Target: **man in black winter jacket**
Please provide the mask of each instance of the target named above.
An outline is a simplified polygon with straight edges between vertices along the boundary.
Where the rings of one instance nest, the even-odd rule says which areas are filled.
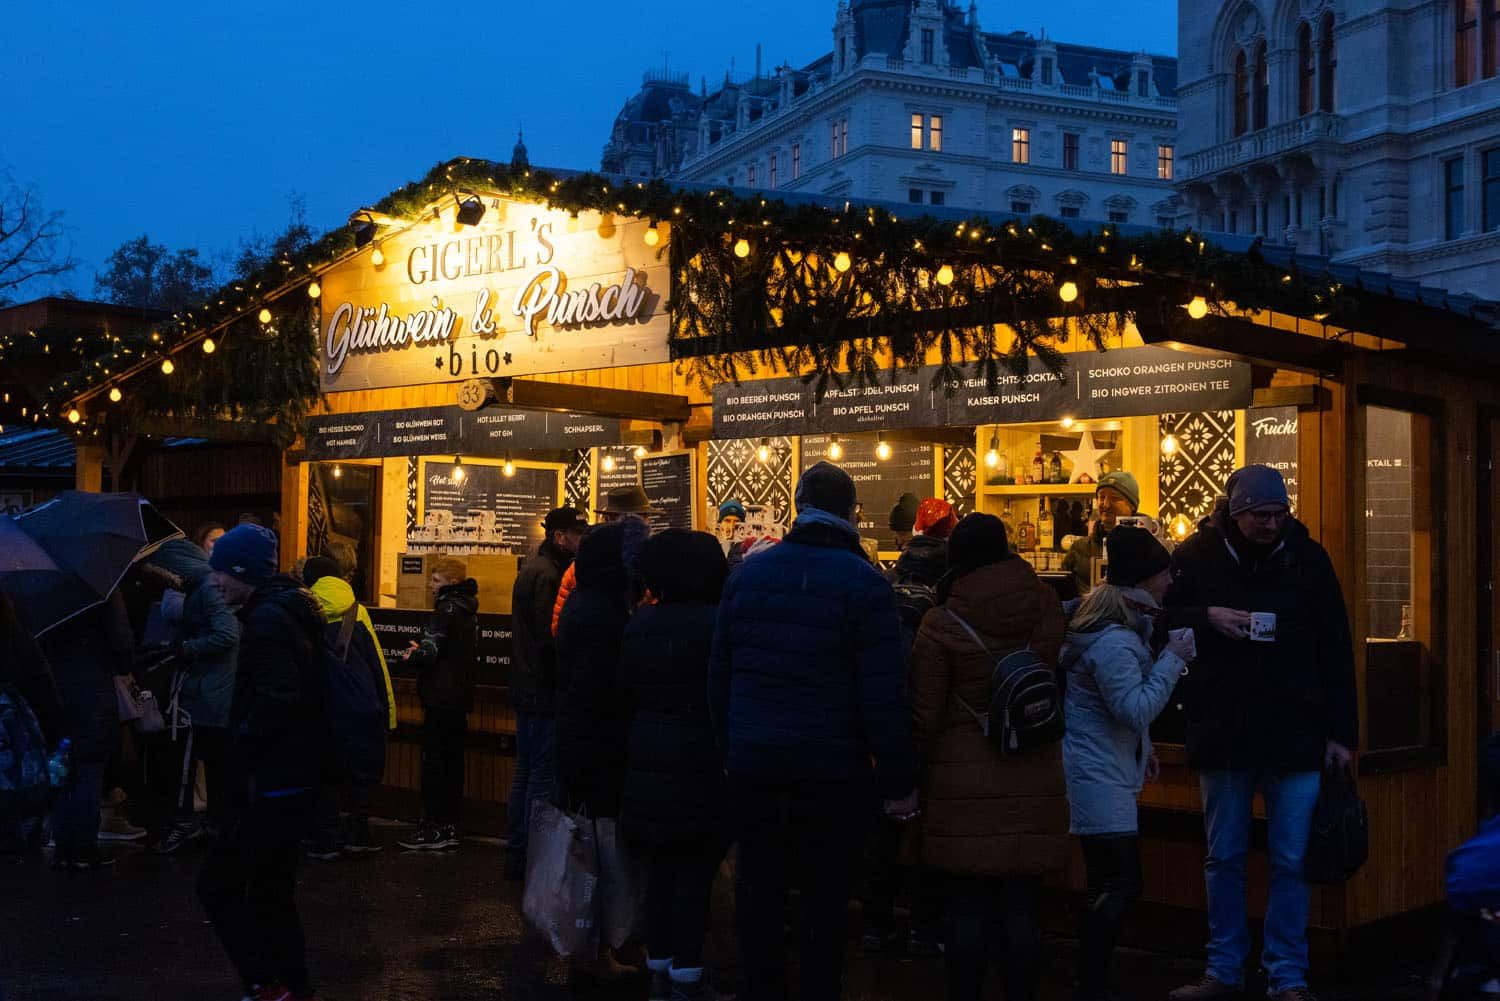
[[[214,843],[198,884],[199,896],[251,999],[313,999],[306,963],[305,944],[294,898],[300,841],[310,830],[329,753],[324,619],[314,597],[289,576],[277,576],[277,539],[262,526],[245,524],[222,536],[216,543],[210,565],[242,585],[248,594],[240,615],[243,622],[229,724],[232,821],[226,834]]]
[[[456,850],[464,780],[464,753],[468,711],[472,711],[477,680],[478,606],[478,583],[468,576],[465,562],[450,557],[437,560],[429,584],[435,596],[434,612],[420,642],[412,641],[404,661],[418,670],[418,692],[423,705],[422,786],[425,816],[415,836],[399,843],[408,850]]]
[[[1357,701],[1351,637],[1344,600],[1329,555],[1291,515],[1282,475],[1267,466],[1250,466],[1230,477],[1228,509],[1175,551],[1163,626],[1194,628],[1199,656],[1180,688],[1188,710],[1188,763],[1201,773],[1208,847],[1206,867],[1210,933],[1207,974],[1199,981],[1172,993],[1172,1001],[1203,1001],[1240,994],[1250,941],[1246,920],[1245,868],[1253,798],[1258,788],[1265,796],[1271,878],[1262,962],[1268,974],[1270,996],[1286,1001],[1307,1001],[1307,930],[1310,896],[1303,874],[1303,861],[1323,768],[1348,769],[1358,734]]]
[[[507,808],[507,851],[505,871],[507,879],[520,880],[524,875],[530,807],[534,801],[551,797],[554,778],[554,746],[557,687],[557,649],[551,626],[554,605],[563,575],[573,561],[588,523],[582,514],[572,507],[552,510],[542,524],[547,535],[536,555],[524,561],[512,591],[512,667],[510,688],[516,717],[517,747],[516,768]]]

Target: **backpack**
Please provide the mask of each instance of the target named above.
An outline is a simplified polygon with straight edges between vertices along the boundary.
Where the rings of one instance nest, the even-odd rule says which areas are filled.
[[[26,700],[11,688],[0,686],[0,819],[8,823],[46,815],[51,794],[45,740],[38,721]]]
[[[1362,867],[1368,856],[1368,822],[1366,806],[1358,794],[1355,781],[1334,775],[1325,775],[1316,804],[1304,859],[1304,875],[1307,882],[1320,885],[1342,885]]]
[[[987,713],[979,713],[955,693],[954,698],[980,725],[983,732],[1003,757],[1013,757],[1060,741],[1064,733],[1063,700],[1055,672],[1028,647],[999,659],[992,672]],[[950,609],[945,609],[975,643],[988,654],[989,649],[972,627]]]
[[[902,625],[907,632],[914,636],[919,629],[922,620],[928,612],[938,605],[935,587],[913,580],[910,580],[893,585]]]
[[[334,769],[341,778],[349,769],[360,770],[375,756],[377,744],[382,758],[387,711],[383,696],[384,687],[377,655],[368,634],[358,629],[359,604],[355,602],[340,619],[325,626],[324,658],[327,671],[327,707],[333,747]]]

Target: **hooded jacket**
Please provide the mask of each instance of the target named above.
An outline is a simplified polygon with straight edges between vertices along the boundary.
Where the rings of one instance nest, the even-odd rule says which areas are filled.
[[[1194,627],[1199,657],[1180,687],[1187,711],[1187,746],[1190,765],[1195,768],[1313,772],[1321,770],[1328,739],[1355,750],[1358,738],[1358,714],[1352,642],[1345,603],[1330,558],[1299,521],[1288,517],[1279,542],[1264,553],[1244,540],[1230,519],[1215,518],[1174,551],[1171,584],[1164,605],[1161,628]],[[1208,609],[1214,606],[1277,614],[1275,642],[1227,639],[1208,623]]]
[[[411,653],[407,663],[418,671],[418,690],[424,708],[463,712],[472,711],[477,680],[478,606],[478,582],[471,578],[444,587],[436,594],[434,610],[417,649]]]
[[[519,711],[552,715],[555,711],[557,684],[557,656],[554,611],[564,573],[572,567],[573,557],[549,539],[540,546],[538,552],[526,561],[517,577],[512,593],[512,621],[513,651],[510,689],[514,708]]]
[[[991,875],[1039,875],[1061,870],[1067,860],[1067,805],[1060,746],[1039,748],[1022,756],[1004,760],[959,698],[980,713],[989,702],[993,670],[1001,657],[1029,646],[1044,661],[1055,664],[1065,627],[1058,598],[1025,561],[1012,556],[957,577],[947,584],[944,605],[926,614],[912,653],[914,737],[923,763],[923,813],[920,823],[922,861],[929,866],[951,872]],[[952,616],[960,616],[983,640],[982,649]]]
[[[877,794],[895,800],[912,792],[915,777],[898,610],[891,586],[866,557],[854,526],[822,511],[807,509],[782,543],[744,562],[729,579],[719,610],[710,669],[710,703],[717,739],[732,774],[767,783],[868,781],[873,757]]]
[[[357,600],[351,585],[341,578],[329,576],[321,578],[313,584],[310,590],[319,603],[327,623],[339,622]],[[388,729],[395,730],[397,723],[396,706],[391,678],[387,664],[372,622],[364,606],[360,604],[357,615],[357,621],[367,632],[379,663],[388,714]]]
[[[185,671],[179,701],[195,726],[224,727],[228,725],[234,690],[240,628],[235,605],[226,593],[223,577],[211,571],[207,558],[197,546],[185,540],[170,540],[152,554],[150,562],[171,572],[182,580],[186,592],[179,629],[178,654]]]
[[[948,569],[948,540],[922,535],[915,535],[897,560],[890,577],[892,584],[919,584],[935,588]]]
[[[1072,833],[1086,836],[1137,832],[1137,803],[1152,750],[1148,727],[1167,705],[1185,663],[1168,650],[1153,660],[1148,641],[1153,620],[1141,614],[1134,629],[1113,623],[1085,633],[1069,632],[1059,661],[1067,676],[1063,754],[1068,793]]]

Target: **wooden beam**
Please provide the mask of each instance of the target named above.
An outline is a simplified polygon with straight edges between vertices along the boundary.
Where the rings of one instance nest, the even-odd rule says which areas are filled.
[[[975,443],[974,427],[960,427],[920,428],[887,431],[883,433],[886,440],[893,442],[908,442],[939,445],[946,447],[973,447]]]
[[[105,450],[102,445],[81,443],[76,446],[75,473],[75,490],[98,493],[102,491],[105,459]]]
[[[1258,408],[1294,406],[1300,409],[1314,409],[1319,405],[1317,385],[1309,384],[1289,386],[1273,386],[1255,389],[1252,400],[1252,406]]]
[[[1195,321],[1184,313],[1181,317],[1139,315],[1136,326],[1147,344],[1166,344],[1200,348],[1249,360],[1316,374],[1334,374],[1341,370],[1344,359],[1354,351],[1350,346],[1341,342],[1327,341],[1263,326],[1236,318],[1211,316]]]
[[[691,403],[687,396],[612,389],[519,379],[497,380],[497,400],[504,405],[547,411],[585,413],[613,417],[660,422],[687,422],[691,415]]]

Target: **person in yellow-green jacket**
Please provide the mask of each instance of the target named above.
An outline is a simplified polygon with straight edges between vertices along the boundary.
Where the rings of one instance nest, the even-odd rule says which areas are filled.
[[[368,711],[355,718],[344,737],[347,780],[343,788],[347,817],[340,820],[338,791],[327,787],[320,802],[318,821],[308,856],[328,862],[345,853],[357,854],[380,851],[382,847],[373,839],[368,822],[373,791],[383,777],[386,732],[396,727],[396,708],[389,671],[367,610],[358,603],[352,587],[337,562],[327,557],[313,557],[303,567],[303,581],[322,607],[333,649],[355,673],[369,676],[362,686]],[[380,715],[370,718],[375,708],[372,697],[378,698]]]

